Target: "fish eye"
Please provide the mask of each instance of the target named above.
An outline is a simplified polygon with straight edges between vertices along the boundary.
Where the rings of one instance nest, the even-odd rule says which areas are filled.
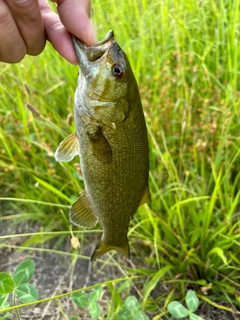
[[[114,77],[118,78],[122,78],[124,74],[125,69],[124,69],[123,65],[119,64],[114,64],[112,67],[112,73]]]

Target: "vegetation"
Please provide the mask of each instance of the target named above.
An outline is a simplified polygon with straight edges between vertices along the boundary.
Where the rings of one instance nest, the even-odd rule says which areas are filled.
[[[197,309],[199,305],[199,300],[196,294],[193,290],[189,290],[186,295],[186,299],[185,297],[187,308],[184,307],[180,302],[176,301],[172,301],[168,306],[168,311],[176,318],[184,318],[188,315],[191,320],[204,320],[204,319],[194,314],[194,313]]]
[[[33,260],[28,259],[21,263],[16,269],[12,278],[8,273],[0,272],[0,310],[5,309],[10,307],[10,304],[8,302],[9,298],[9,294],[12,293],[13,295],[13,305],[16,305],[16,301],[17,299],[24,304],[24,303],[35,302],[40,298],[36,289],[32,284],[28,283],[32,277],[34,273],[35,269],[35,264]],[[11,313],[7,313],[2,317],[0,317],[1,320],[11,318]],[[15,310],[17,319],[20,320],[20,317],[17,309]]]
[[[136,294],[142,310],[153,319],[171,319],[167,307],[172,300],[182,301],[189,289],[194,289],[201,301],[236,314],[240,309],[240,137],[240,0],[216,0],[210,1],[180,0],[160,1],[138,0],[128,1],[92,0],[92,17],[100,40],[104,37],[109,29],[113,29],[119,43],[129,57],[139,85],[149,133],[150,153],[150,186],[152,202],[139,208],[130,225],[129,236],[134,265],[130,267],[120,259],[113,264],[123,271],[123,276],[112,280],[105,279],[97,285],[105,286],[111,301],[101,314],[106,319],[113,319],[123,308],[126,295]],[[47,250],[51,252],[47,241],[54,238],[60,246],[59,252],[64,255],[70,254],[61,248],[60,244],[73,234],[80,236],[81,241],[87,241],[90,231],[71,229],[68,219],[68,208],[83,187],[83,182],[77,157],[70,163],[55,163],[54,153],[60,141],[75,130],[71,118],[78,67],[67,64],[49,45],[39,57],[26,57],[21,63],[14,65],[0,64],[0,139],[1,143],[0,158],[1,201],[0,226],[9,221],[13,227],[24,222],[39,226],[38,232],[27,235],[28,239],[17,249],[22,250]],[[0,247],[11,247],[10,239],[16,237],[14,229],[10,237],[0,236]],[[112,263],[113,251],[106,261],[101,260],[97,263],[103,266]],[[87,259],[73,249],[72,256],[76,259]]]

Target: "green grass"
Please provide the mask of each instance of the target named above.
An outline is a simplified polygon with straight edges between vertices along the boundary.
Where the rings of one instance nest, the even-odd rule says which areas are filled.
[[[150,186],[153,202],[140,208],[130,227],[129,234],[133,256],[136,261],[136,269],[124,267],[127,277],[142,275],[141,280],[129,280],[129,286],[142,284],[142,307],[146,310],[154,311],[158,320],[167,312],[167,305],[170,301],[183,298],[188,288],[196,290],[201,299],[220,308],[224,300],[232,310],[240,309],[240,164],[240,0],[226,1],[155,1],[139,0],[118,2],[107,0],[94,0],[92,4],[92,16],[100,41],[109,29],[113,29],[117,39],[129,58],[138,81],[149,132],[150,154]],[[27,57],[17,65],[0,64],[0,141],[1,219],[12,221],[12,225],[24,221],[31,223],[37,221],[46,232],[70,231],[67,208],[76,198],[84,183],[78,172],[78,159],[65,164],[55,162],[53,155],[60,141],[74,130],[74,124],[68,125],[66,119],[73,111],[73,100],[78,68],[67,63],[48,45],[45,51],[38,57]],[[150,295],[163,282],[169,289],[154,299]],[[27,103],[39,110],[40,116],[33,114],[25,107]],[[207,296],[201,294],[202,287],[207,287]],[[112,306],[106,313],[111,320]],[[5,238],[4,245],[9,245]]]

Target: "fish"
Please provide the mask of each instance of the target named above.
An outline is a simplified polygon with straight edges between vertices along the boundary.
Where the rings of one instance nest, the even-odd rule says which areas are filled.
[[[90,229],[94,227],[100,219],[103,231],[102,237],[91,257],[92,262],[107,252],[114,250],[130,259],[130,251],[128,239],[128,230],[130,221],[140,205],[151,201],[148,184],[149,170],[149,147],[147,129],[137,83],[127,57],[115,39],[114,33],[111,29],[104,39],[90,47],[85,46],[77,37],[72,36],[74,48],[79,62],[80,70],[74,98],[74,119],[76,131],[64,139],[60,144],[55,153],[55,161],[71,161],[76,155],[80,155],[80,165],[85,187],[71,207],[69,214],[70,222],[79,227]]]

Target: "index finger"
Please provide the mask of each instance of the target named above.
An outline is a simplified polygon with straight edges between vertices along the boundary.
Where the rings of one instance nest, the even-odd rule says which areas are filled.
[[[71,0],[73,1],[65,0],[52,0],[53,2],[57,2],[58,6],[57,8],[59,15],[61,21],[67,30],[81,40],[88,46],[93,45],[97,40],[96,34],[92,23],[90,19],[90,0]]]
[[[11,11],[12,17],[13,17],[18,28],[18,32],[19,32],[22,38],[25,43],[27,52],[25,53],[32,55],[36,55],[40,53],[44,48],[46,40],[45,39],[44,27],[42,21],[41,15],[39,7],[37,0],[5,0],[8,6]]]

